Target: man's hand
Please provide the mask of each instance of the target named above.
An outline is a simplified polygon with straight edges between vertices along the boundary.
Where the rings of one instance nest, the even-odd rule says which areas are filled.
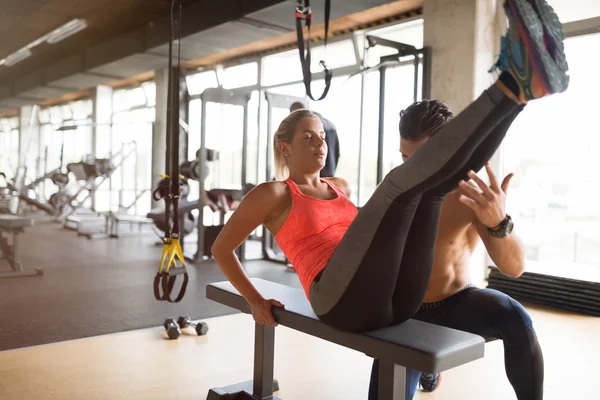
[[[482,224],[489,228],[493,228],[499,225],[506,216],[505,209],[505,203],[508,187],[513,174],[508,174],[500,185],[488,162],[485,166],[490,182],[490,187],[471,170],[468,175],[475,183],[460,181],[459,185],[465,193],[460,195],[459,200],[464,204],[473,210],[476,216]]]

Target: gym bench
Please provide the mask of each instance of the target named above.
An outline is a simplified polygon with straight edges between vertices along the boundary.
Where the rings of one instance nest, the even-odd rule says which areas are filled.
[[[43,270],[39,269],[32,271],[24,271],[18,257],[19,253],[18,239],[18,235],[24,232],[24,227],[31,227],[33,224],[33,220],[11,215],[0,215],[0,259],[6,260],[12,271],[4,272],[0,272],[0,279],[43,275]],[[12,245],[8,243],[8,238],[4,236],[5,233],[13,236]]]
[[[119,223],[128,223],[130,228],[128,235],[135,235],[140,233],[142,229],[142,225],[149,225],[155,222],[151,219],[143,216],[124,214],[120,214],[112,212],[104,214],[105,221],[104,232],[83,232],[79,229],[78,235],[85,236],[89,239],[119,238],[125,235],[119,232]],[[135,224],[138,228],[137,233],[133,228]]]
[[[480,336],[412,319],[399,325],[360,334],[341,331],[333,328],[320,321],[314,313],[302,290],[293,288],[253,277],[251,281],[264,298],[279,300],[285,305],[285,309],[273,307],[273,312],[276,320],[281,325],[363,353],[380,361],[379,400],[405,400],[405,386],[406,368],[431,373],[447,370],[483,357],[485,340]],[[254,380],[222,388],[213,388],[209,392],[206,400],[279,400],[272,393],[279,390],[278,383],[274,378],[274,348],[275,328],[255,324],[254,372]],[[250,314],[250,308],[246,301],[229,282],[210,283],[206,288],[206,295],[209,299]]]

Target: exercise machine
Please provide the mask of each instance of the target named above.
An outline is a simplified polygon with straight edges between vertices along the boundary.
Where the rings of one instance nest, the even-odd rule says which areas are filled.
[[[5,260],[11,270],[7,272],[0,272],[0,279],[43,275],[43,269],[36,269],[33,271],[25,271],[19,259],[19,249],[18,235],[24,233],[24,228],[33,226],[33,220],[11,215],[0,215],[0,259]],[[12,235],[12,244],[9,243],[8,238],[3,235]]]

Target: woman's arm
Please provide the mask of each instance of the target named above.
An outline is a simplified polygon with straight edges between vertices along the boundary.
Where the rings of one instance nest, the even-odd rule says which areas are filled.
[[[274,213],[281,209],[280,204],[285,200],[286,192],[282,189],[281,182],[267,182],[258,186],[247,194],[237,208],[223,228],[211,248],[213,257],[226,277],[250,305],[264,299],[251,283],[235,253],[235,251],[257,227],[274,217]]]

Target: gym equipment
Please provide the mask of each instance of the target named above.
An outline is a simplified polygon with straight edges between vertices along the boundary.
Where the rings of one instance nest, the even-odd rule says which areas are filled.
[[[296,24],[297,44],[299,51],[303,76],[303,81],[305,86],[306,94],[313,100],[319,101],[325,98],[330,88],[331,80],[333,75],[332,71],[328,69],[325,61],[321,60],[319,64],[324,68],[325,78],[325,87],[321,96],[316,100],[311,93],[311,84],[312,80],[311,67],[311,55],[310,44],[311,40],[310,35],[311,29],[312,13],[310,5],[310,0],[297,0],[297,3],[295,12]],[[325,15],[324,22],[325,26],[324,43],[324,51],[326,52],[330,18],[331,0],[325,0]],[[305,44],[302,25],[304,19],[308,32],[308,36]]]
[[[506,276],[495,267],[491,266],[488,281],[488,288],[500,291],[520,301],[525,301],[594,316],[600,316],[600,283],[530,272],[525,272],[517,279]]]
[[[169,338],[169,339],[174,340],[178,338],[181,334],[181,330],[179,325],[174,320],[169,318],[164,321],[163,325],[166,331]]]
[[[214,153],[217,157],[213,157],[210,150],[206,148],[207,110],[207,104],[210,102],[218,104],[225,104],[243,107],[244,117],[243,117],[241,158],[242,170],[240,182],[235,183],[239,190],[243,191],[247,183],[246,172],[248,141],[248,103],[250,99],[250,94],[230,91],[220,88],[208,88],[200,96],[202,101],[201,122],[200,147],[198,154],[198,168],[197,175],[201,177],[206,176],[208,168],[207,161],[219,161],[219,153]],[[211,256],[210,248],[222,226],[222,222],[220,225],[208,226],[204,226],[204,207],[198,208],[197,227],[197,250],[194,256],[195,261]],[[207,199],[210,185],[203,180],[199,180],[199,199]],[[245,251],[244,243],[237,250],[242,262]],[[221,221],[225,215],[221,215]],[[212,190],[223,190],[214,188]],[[218,181],[215,185],[219,185]]]
[[[153,198],[157,201],[165,199],[165,223],[167,227],[163,240],[164,244],[158,271],[154,281],[154,294],[157,301],[179,302],[184,296],[189,280],[182,248],[180,242],[180,219],[172,216],[179,216],[178,210],[181,191],[179,160],[179,85],[173,82],[179,82],[180,70],[180,54],[178,54],[176,69],[172,67],[172,52],[174,28],[174,10],[177,3],[179,12],[178,35],[179,41],[178,50],[180,50],[182,15],[182,4],[176,0],[172,0],[171,4],[169,53],[168,70],[169,71],[167,97],[166,168],[166,174],[153,194]],[[185,276],[179,293],[173,301],[170,296],[176,279],[181,273]],[[181,263],[181,267],[177,267],[177,259]]]
[[[208,325],[204,322],[195,323],[187,316],[180,316],[177,321],[178,325],[183,329],[187,328],[189,326],[194,328],[198,336],[202,336],[206,334],[207,333],[209,329]]]
[[[33,271],[25,271],[22,266],[19,260],[18,234],[24,233],[24,228],[29,227],[33,225],[33,220],[27,218],[23,218],[11,215],[0,215],[0,259],[6,260],[12,271],[6,272],[0,272],[0,279],[31,276],[39,276],[43,275],[43,269],[36,269]],[[3,236],[3,232],[13,236],[12,245],[8,242],[7,238]]]
[[[272,307],[275,320],[281,325],[363,353],[371,357],[380,359],[379,400],[405,400],[405,386],[406,368],[429,373],[435,373],[453,368],[484,357],[485,339],[477,335],[411,319],[401,324],[365,333],[353,333],[340,331],[327,325],[316,317],[303,291],[276,283],[256,278],[251,278],[252,283],[264,297],[276,299],[285,304],[285,308]],[[255,323],[254,380],[222,388],[210,389],[206,400],[244,399],[253,400],[279,399],[272,394],[279,389],[273,378],[275,328]],[[228,281],[210,284],[206,288],[206,298],[241,311],[247,314],[251,313],[247,302]]]

